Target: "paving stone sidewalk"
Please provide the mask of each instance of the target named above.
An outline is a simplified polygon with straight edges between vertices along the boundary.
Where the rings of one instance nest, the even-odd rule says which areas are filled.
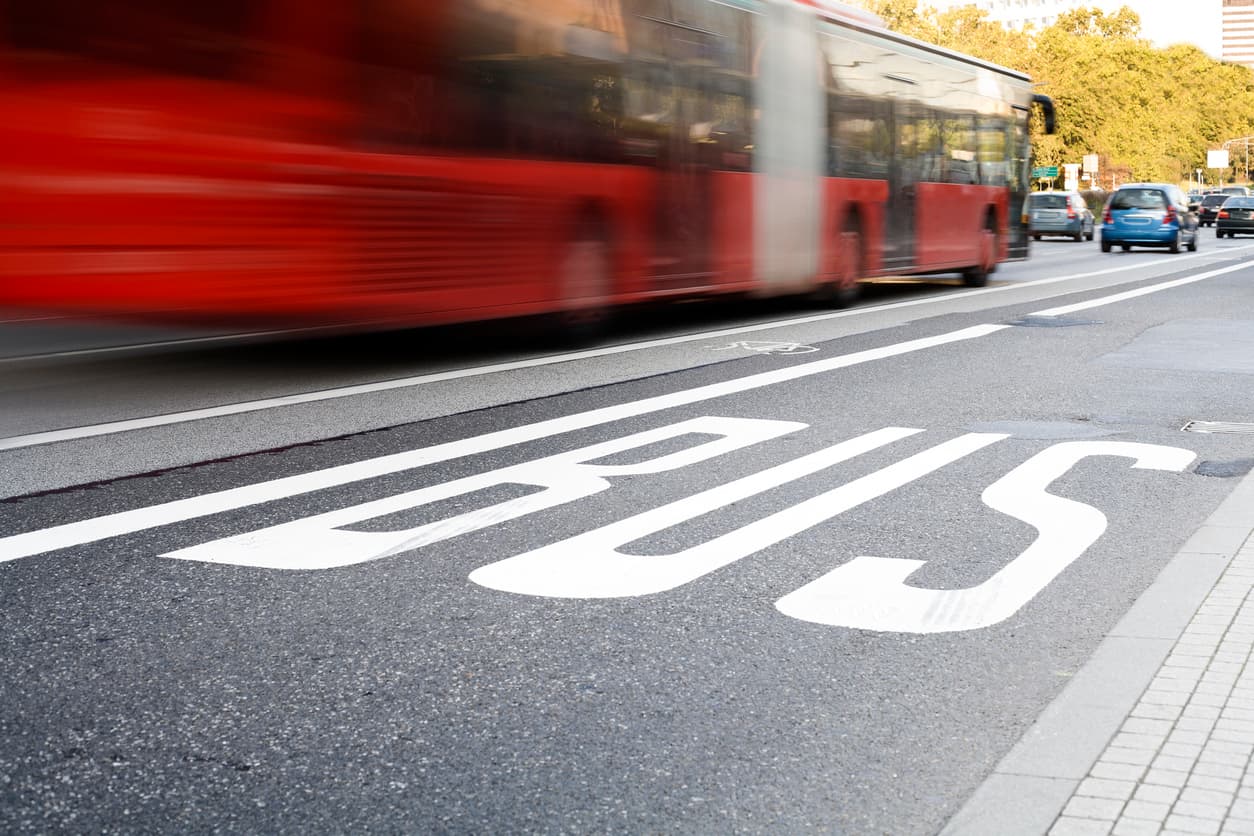
[[[1064,836],[1165,834],[1254,834],[1254,540],[1254,476],[1249,474],[1173,559],[1065,689],[941,833],[945,836]]]
[[[1078,836],[1082,834],[1254,834],[1254,771],[1249,770],[1254,746],[1254,666],[1248,666],[1254,646],[1254,540],[1247,540],[1208,596],[1131,712],[1049,830],[1050,836]]]

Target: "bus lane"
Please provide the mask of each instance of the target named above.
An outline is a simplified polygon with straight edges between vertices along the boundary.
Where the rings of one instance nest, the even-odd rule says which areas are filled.
[[[1156,322],[1231,308],[1241,277],[1235,270],[1186,290],[1181,282],[1085,308],[1088,326],[1045,328],[1005,325],[1018,317],[1074,317],[1080,308],[954,317],[818,345],[812,354],[760,354],[687,372],[397,428],[390,432],[8,502],[0,544],[6,702],[3,821],[73,809],[88,828],[150,824],[179,808],[197,825],[227,817],[247,829],[724,829],[934,832],[1045,705],[1228,486],[1193,472],[1196,463],[1251,455],[1248,439],[1182,434],[1173,422],[1182,404],[1205,406],[1209,418],[1239,419],[1243,399],[1223,382],[1106,362]]]

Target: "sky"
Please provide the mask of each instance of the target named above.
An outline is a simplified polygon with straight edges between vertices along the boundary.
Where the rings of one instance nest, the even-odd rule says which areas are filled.
[[[1221,25],[1222,13],[1221,0],[1188,0],[1182,3],[1175,0],[1141,0],[1135,3],[1128,3],[1141,15],[1143,37],[1162,47],[1181,42],[1193,43],[1215,58],[1221,57]]]

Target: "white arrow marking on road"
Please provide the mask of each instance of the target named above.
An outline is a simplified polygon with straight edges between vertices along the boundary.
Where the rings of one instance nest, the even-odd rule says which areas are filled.
[[[599,493],[611,487],[606,477],[657,474],[693,464],[806,428],[804,423],[759,419],[701,417],[520,464],[166,553],[162,557],[275,569],[316,570],[357,564],[409,551]],[[540,488],[538,492],[403,530],[374,532],[343,530],[339,527],[506,485],[522,485]],[[713,435],[717,438],[671,453],[624,465],[588,464],[606,457],[692,434]]]
[[[1082,441],[1061,443],[1045,449],[988,487],[981,497],[987,506],[1034,526],[1040,535],[1024,552],[982,584],[968,589],[940,590],[907,586],[905,580],[927,561],[907,559],[860,556],[780,599],[775,606],[784,614],[813,623],[881,631],[927,633],[973,630],[995,624],[1014,614],[1092,544],[1107,529],[1105,514],[1090,505],[1048,494],[1047,487],[1083,459],[1092,456],[1116,456],[1135,459],[1133,468],[1181,471],[1195,458],[1193,452],[1179,448],[1130,442]]]
[[[477,584],[502,591],[539,596],[570,598],[605,598],[639,596],[670,590],[796,534],[1007,437],[1003,434],[971,433],[953,439],[689,549],[669,555],[645,556],[622,554],[621,546],[818,471],[923,430],[891,427],[866,434],[766,470],[551,545],[481,567],[468,576]]]

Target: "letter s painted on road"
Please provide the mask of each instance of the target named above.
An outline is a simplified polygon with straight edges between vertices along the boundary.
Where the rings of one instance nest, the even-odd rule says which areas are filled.
[[[926,562],[919,560],[860,556],[778,600],[775,607],[786,615],[814,623],[881,631],[930,633],[972,630],[996,624],[1014,614],[1102,535],[1108,525],[1104,513],[1089,505],[1049,494],[1046,488],[1086,457],[1116,456],[1134,459],[1133,468],[1181,472],[1195,457],[1185,449],[1139,443],[1085,441],[1060,443],[1042,451],[988,487],[981,496],[987,506],[1032,525],[1040,534],[1023,553],[983,583],[967,589],[941,590],[907,586],[905,580]]]

